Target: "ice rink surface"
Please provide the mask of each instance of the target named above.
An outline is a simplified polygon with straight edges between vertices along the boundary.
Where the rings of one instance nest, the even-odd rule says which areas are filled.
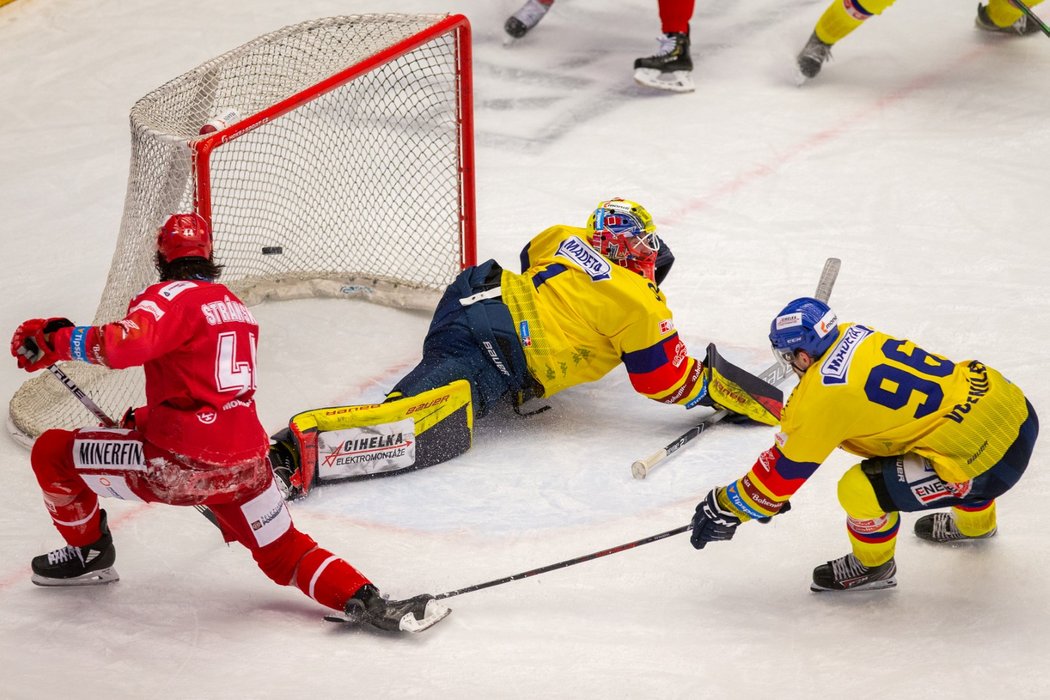
[[[25,318],[58,315],[89,323],[105,281],[121,216],[129,160],[128,110],[140,96],[197,65],[268,31],[316,17],[383,11],[464,13],[474,26],[479,258],[495,257],[510,268],[527,239],[554,222],[582,225],[598,200],[620,195],[645,203],[678,259],[665,288],[678,328],[696,355],[713,340],[728,358],[756,372],[769,365],[768,321],[790,298],[811,293],[826,256],[844,261],[831,304],[842,319],[864,322],[957,360],[977,358],[1003,371],[1049,416],[1050,301],[1047,157],[1050,152],[1050,39],[989,37],[973,29],[974,2],[903,0],[840,43],[818,80],[799,88],[791,80],[793,60],[826,4],[812,0],[700,1],[692,24],[695,94],[647,92],[630,81],[632,60],[653,52],[660,27],[652,0],[560,0],[536,31],[514,46],[503,46],[502,23],[518,0],[225,2],[18,0],[0,9],[0,223],[5,258],[0,329],[9,334]],[[29,560],[61,544],[45,513],[24,448],[1,439],[5,507],[0,515],[0,648],[4,698],[728,698],[1041,698],[1050,695],[1047,506],[1050,484],[1047,441],[1040,441],[1026,477],[999,502],[999,537],[975,547],[937,548],[911,535],[915,515],[903,515],[897,590],[836,596],[809,593],[811,568],[848,550],[835,482],[854,460],[837,452],[793,500],[794,511],[768,526],[744,525],[733,541],[695,552],[682,535],[587,563],[451,599],[452,617],[424,635],[389,637],[323,623],[323,609],[293,589],[278,589],[192,510],[108,502],[122,579],[116,586],[46,591],[29,583]],[[703,414],[646,402],[617,369],[604,380],[554,396],[551,410],[527,421],[505,417],[479,425],[474,450],[451,463],[392,479],[328,487],[292,508],[299,526],[366,573],[394,598],[452,590],[618,545],[685,524],[705,492],[742,474],[772,441],[772,428],[719,425],[640,482],[631,478],[629,464],[682,433]],[[264,425],[272,432],[302,408],[374,400],[417,360],[428,317],[353,302],[315,301],[263,304],[259,403]],[[25,378],[10,359],[0,387],[9,397]]]

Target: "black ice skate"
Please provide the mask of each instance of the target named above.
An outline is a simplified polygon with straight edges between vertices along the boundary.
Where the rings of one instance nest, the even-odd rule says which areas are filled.
[[[924,516],[915,523],[915,533],[919,538],[936,543],[951,543],[972,540],[979,540],[991,538],[997,533],[997,527],[984,534],[975,536],[965,535],[958,529],[951,514],[947,512],[942,512]]]
[[[987,14],[987,6],[979,4],[977,10],[977,14],[975,20],[975,26],[979,29],[990,32],[1026,36],[1040,31],[1038,24],[1030,19],[1027,15],[1023,14],[1017,21],[1010,25],[1005,27],[1001,27],[995,24]]]
[[[852,553],[814,568],[811,590],[816,592],[831,591],[851,591],[884,589],[896,586],[896,567],[893,558],[881,566],[869,568],[860,563]]]
[[[550,8],[550,4],[544,4],[534,0],[528,0],[521,8],[506,20],[504,27],[506,33],[515,39],[519,39],[523,37],[540,22]]]
[[[333,615],[326,616],[326,620],[347,623],[364,623],[382,631],[392,631],[421,632],[436,624],[449,615],[451,610],[429,595],[422,595],[401,601],[385,600],[371,584],[365,584],[346,604],[344,617]]]
[[[824,63],[831,59],[831,45],[825,43],[818,38],[814,31],[797,57],[797,63],[799,74],[797,82],[801,83],[818,75]]]
[[[107,522],[106,512],[102,510],[100,517],[101,538],[93,544],[81,547],[67,546],[32,559],[32,583],[42,586],[73,586],[105,584],[118,581],[119,577],[113,566],[115,562],[115,550]]]
[[[659,49],[656,55],[636,59],[634,63],[634,79],[639,85],[676,92],[691,92],[695,89],[691,75],[693,66],[690,54],[690,41],[688,33],[670,33],[659,37]]]

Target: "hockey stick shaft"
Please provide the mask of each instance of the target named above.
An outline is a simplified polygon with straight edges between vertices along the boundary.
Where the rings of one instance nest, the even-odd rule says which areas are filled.
[[[55,364],[47,365],[47,370],[63,384],[105,427],[115,427],[118,425],[66,374]]]
[[[644,479],[654,467],[685,445],[698,437],[708,428],[716,424],[728,415],[728,411],[719,410],[697,425],[692,427],[669,444],[644,458],[636,461],[632,464],[632,476],[637,479]],[[841,260],[837,258],[827,258],[815,292],[815,298],[825,303],[829,300],[841,266]],[[777,362],[758,375],[761,380],[774,385],[778,384],[786,378],[789,370],[784,364]]]
[[[646,537],[642,539],[623,544],[596,552],[505,577],[439,594],[433,597],[440,600],[534,576],[599,558],[627,550],[685,532],[692,528],[692,523],[677,528]]]
[[[104,427],[110,428],[117,427],[117,423],[110,418],[74,381],[55,364],[47,365],[47,370],[55,377],[101,422]],[[195,504],[194,508],[198,511],[215,526],[221,529],[217,519],[213,512],[205,506]]]
[[[1019,9],[1032,21],[1038,26],[1039,26],[1043,33],[1050,37],[1050,27],[1038,17],[1028,5],[1020,0],[1011,0],[1012,5],[1013,4]]]

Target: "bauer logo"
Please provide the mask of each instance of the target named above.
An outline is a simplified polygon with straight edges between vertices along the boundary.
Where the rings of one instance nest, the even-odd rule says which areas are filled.
[[[872,330],[862,326],[855,325],[848,328],[830,352],[822,364],[820,370],[823,385],[840,385],[845,384],[850,364],[856,349],[864,338],[872,334]]]
[[[593,281],[609,280],[611,276],[611,264],[602,256],[577,236],[572,236],[561,242],[555,255],[569,260],[574,263],[590,276]]]

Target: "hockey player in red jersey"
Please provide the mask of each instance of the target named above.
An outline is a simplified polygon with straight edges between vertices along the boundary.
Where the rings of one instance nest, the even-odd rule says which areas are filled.
[[[138,366],[144,367],[146,404],[127,413],[119,428],[50,429],[37,438],[30,457],[51,518],[68,545],[32,560],[33,582],[48,587],[116,582],[114,543],[99,496],[184,506],[205,505],[212,511],[226,539],[246,546],[262,571],[279,585],[293,585],[324,606],[345,612],[348,618],[388,631],[425,629],[449,612],[429,595],[401,601],[384,601],[366,576],[295,528],[266,458],[269,440],[255,412],[256,350],[260,330],[250,311],[228,288],[216,281],[222,268],[213,262],[210,225],[197,214],[173,214],[158,231],[156,264],[161,279],[132,299],[124,319],[99,326],[76,326],[64,317],[24,321],[13,334],[11,349],[21,369],[31,372],[60,361],[81,361],[116,369]]]

